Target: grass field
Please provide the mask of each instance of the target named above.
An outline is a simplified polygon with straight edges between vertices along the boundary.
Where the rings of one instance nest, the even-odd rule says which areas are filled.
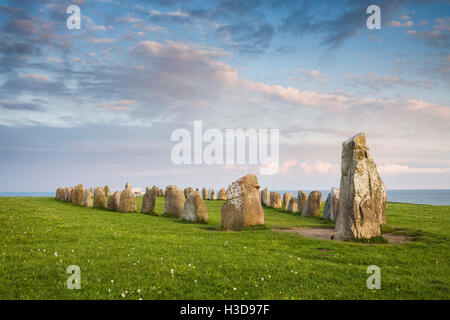
[[[436,206],[389,203],[387,211],[388,229],[414,236],[413,242],[400,244],[367,244],[352,242],[337,242],[309,238],[298,234],[276,231],[269,228],[316,227],[333,227],[332,223],[318,218],[307,218],[264,207],[266,227],[234,232],[220,232],[220,208],[224,201],[206,201],[209,214],[209,224],[191,224],[170,217],[145,215],[140,213],[119,213],[81,207],[49,198],[0,198],[0,299],[285,299],[448,299],[450,286],[449,250],[450,246],[450,206]],[[81,269],[81,290],[69,290],[66,286],[67,275],[66,268],[70,265],[78,265]],[[378,265],[381,269],[381,290],[369,290],[366,286],[368,265]],[[162,216],[164,198],[158,198],[156,212]],[[138,210],[142,200],[138,197]]]

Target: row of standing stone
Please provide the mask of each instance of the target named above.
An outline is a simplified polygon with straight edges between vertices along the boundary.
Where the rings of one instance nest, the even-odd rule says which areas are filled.
[[[324,217],[335,221],[334,240],[344,240],[349,238],[368,239],[381,235],[381,225],[386,223],[386,206],[387,200],[386,189],[366,144],[365,134],[361,133],[349,139],[342,144],[342,156],[340,189],[333,188],[327,198],[324,210]],[[226,230],[239,230],[245,227],[264,225],[264,212],[262,208],[262,204],[276,208],[280,208],[282,204],[280,194],[274,191],[270,192],[266,189],[261,192],[256,175],[250,174],[235,181],[228,186],[226,193],[226,200],[221,209],[221,226]],[[104,188],[96,188],[92,194],[92,190],[85,190],[81,184],[73,188],[57,188],[56,198],[81,205],[107,208],[116,211],[136,211],[136,198],[128,182],[123,192],[117,191],[106,201]],[[164,192],[165,196],[164,211],[168,215],[194,222],[207,222],[208,216],[204,200],[209,197],[214,199],[215,191],[208,195],[208,190],[204,187],[201,193],[190,188],[183,190],[176,186],[167,186]],[[301,212],[301,216],[318,216],[321,208],[322,195],[320,191],[313,191],[307,196],[306,192],[300,190],[296,199],[290,194],[284,194],[284,202],[288,211],[295,212]],[[157,195],[163,195],[162,189],[155,186],[147,189],[143,200],[142,213],[153,213]],[[218,194],[225,193],[223,188]],[[92,195],[94,199],[92,204]]]
[[[309,193],[309,195],[303,190],[299,190],[297,197],[294,197],[292,193],[283,193],[283,204],[281,201],[280,193],[274,191],[268,192],[270,191],[266,188],[261,191],[261,203],[267,207],[278,208],[282,208],[284,204],[284,210],[291,213],[296,213],[306,217],[315,217],[319,216],[322,200],[322,193],[316,190]],[[332,188],[327,197],[323,212],[323,219],[331,220],[334,221],[337,216],[339,196],[339,188]]]

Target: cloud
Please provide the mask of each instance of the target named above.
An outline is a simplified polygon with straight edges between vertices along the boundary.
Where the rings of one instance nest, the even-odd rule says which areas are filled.
[[[445,174],[450,173],[450,168],[428,168],[410,167],[406,165],[396,164],[383,164],[378,166],[378,171],[383,175],[387,175],[410,174]]]
[[[13,110],[19,110],[34,111],[38,111],[42,109],[43,108],[39,105],[34,103],[22,102],[16,102],[5,100],[0,100],[0,107],[4,109]]]
[[[414,22],[410,20],[408,21],[402,22],[394,20],[392,21],[391,21],[390,25],[394,27],[412,27],[414,26]]]
[[[91,43],[94,44],[108,44],[116,42],[118,40],[111,38],[95,38],[91,37],[87,40]]]
[[[216,33],[224,37],[227,44],[229,44],[234,49],[243,54],[258,54],[266,51],[270,46],[274,31],[273,27],[268,23],[256,23],[254,24],[250,24],[228,25],[222,26],[216,29]]]
[[[40,74],[26,74],[22,76],[26,79],[30,79],[42,81],[50,81],[50,78],[48,76]]]
[[[119,100],[121,101],[117,101],[102,103],[98,104],[97,106],[101,108],[110,110],[115,111],[120,111],[127,110],[129,106],[135,104],[139,102],[136,100]]]
[[[417,39],[424,40],[428,44],[432,46],[444,48],[448,48],[450,44],[450,17],[440,18],[434,20],[433,30],[418,31],[414,30],[410,30],[406,31],[406,34]]]

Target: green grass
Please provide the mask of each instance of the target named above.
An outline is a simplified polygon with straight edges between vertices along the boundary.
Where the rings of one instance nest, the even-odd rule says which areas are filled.
[[[414,236],[413,242],[394,245],[351,242],[338,242],[308,238],[298,234],[276,231],[270,228],[317,227],[333,227],[333,223],[317,218],[307,218],[264,207],[266,226],[247,229],[241,232],[220,232],[220,208],[224,201],[206,201],[209,214],[209,224],[194,224],[163,216],[163,198],[158,198],[156,210],[160,217],[135,213],[120,213],[81,207],[47,198],[0,198],[0,299],[272,299],[449,299],[450,271],[449,267],[450,237],[449,228],[450,206],[436,206],[389,203],[387,211],[388,225],[382,230]],[[381,290],[370,290],[366,288],[367,268],[370,264],[381,267]],[[66,286],[67,275],[66,268],[70,265],[78,265],[81,269],[81,290],[69,290]],[[142,201],[138,198],[139,210]]]

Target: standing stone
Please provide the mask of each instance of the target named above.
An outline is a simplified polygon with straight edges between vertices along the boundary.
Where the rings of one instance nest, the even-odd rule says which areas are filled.
[[[67,201],[71,203],[72,203],[72,199],[74,191],[74,189],[75,188],[71,187],[67,190],[69,190],[68,196],[68,200]]]
[[[240,230],[245,227],[259,225],[264,225],[264,214],[259,197],[259,186],[257,178],[254,174],[249,174],[230,184],[227,189],[227,200],[223,205],[221,209],[221,220],[222,228],[226,230]]]
[[[58,200],[60,200],[61,196],[61,189],[59,186],[56,191],[55,199]]]
[[[385,186],[378,172],[374,161],[366,144],[366,137],[364,133],[359,133],[343,143],[342,148],[340,191],[338,206],[338,212],[335,227],[335,231],[334,240],[344,240],[349,238],[366,239],[381,235],[380,225],[386,223],[386,206],[387,198]]]
[[[208,198],[208,189],[204,187],[203,189],[202,187],[202,194],[203,200],[207,200]]]
[[[213,187],[211,190],[210,196],[210,200],[216,200],[217,198],[216,193]]]
[[[326,200],[324,207],[323,214],[323,219],[330,220],[330,215],[331,197],[331,193],[329,193]]]
[[[156,204],[157,193],[157,189],[153,188],[152,189],[148,188],[147,188],[145,193],[143,197],[141,212],[144,213],[154,213],[154,209]]]
[[[293,213],[297,213],[298,211],[298,199],[293,197],[292,197],[289,202],[287,209],[287,211]]]
[[[86,207],[91,208],[93,207],[93,203],[91,195],[90,190],[86,189],[84,192],[82,206]]]
[[[182,216],[183,220],[200,223],[208,223],[208,214],[206,206],[201,194],[198,192],[194,192],[188,195],[190,196],[186,200],[183,207]]]
[[[156,191],[156,195],[159,196],[160,190],[158,186],[153,185],[152,188],[153,189]]]
[[[84,192],[84,188],[82,184],[79,184],[74,188],[72,198],[72,203],[78,205],[82,206]]]
[[[109,196],[110,194],[110,187],[107,185],[105,185],[104,190],[105,196]]]
[[[104,188],[97,187],[94,191],[94,201],[93,205],[94,207],[103,209],[107,207],[107,205],[105,195]]]
[[[129,183],[127,183],[124,190],[121,192],[120,196],[119,211],[122,212],[132,212],[136,211],[136,197]]]
[[[184,194],[186,198],[187,200],[189,196],[192,192],[194,192],[192,187],[188,187],[183,190],[184,192]]]
[[[119,211],[120,203],[121,192],[119,191],[115,191],[112,195],[108,197],[107,208],[110,210],[115,211]]]
[[[182,218],[183,214],[183,210],[185,199],[183,191],[179,187],[172,185],[166,186],[164,209],[164,213],[176,218]]]
[[[267,188],[265,188],[265,189],[261,191],[261,201],[263,205],[268,206],[270,205],[270,196],[269,192]]]
[[[64,188],[63,201],[68,201],[68,188],[66,188],[68,187]]]
[[[161,188],[159,190],[159,196],[161,197],[165,197],[166,191],[165,189]]]
[[[298,202],[298,211],[301,216],[302,213],[306,206],[307,200],[308,197],[306,192],[302,190],[300,190],[299,189],[297,198]]]
[[[334,221],[335,221],[335,217],[337,216],[338,212],[339,192],[339,188],[332,188],[330,193],[329,193],[324,207],[323,216],[324,219],[328,219]]]
[[[221,200],[227,200],[227,197],[226,192],[224,188],[222,188],[219,190],[218,199]]]
[[[281,208],[282,206],[281,197],[279,193],[277,192],[272,191],[271,193],[270,191],[270,206],[273,208]]]
[[[320,191],[313,191],[309,194],[308,199],[306,205],[302,213],[302,216],[309,217],[315,217],[319,216],[322,200],[322,195]]]
[[[283,197],[284,207],[287,212],[289,204],[289,203],[293,196],[292,193],[284,193]]]

